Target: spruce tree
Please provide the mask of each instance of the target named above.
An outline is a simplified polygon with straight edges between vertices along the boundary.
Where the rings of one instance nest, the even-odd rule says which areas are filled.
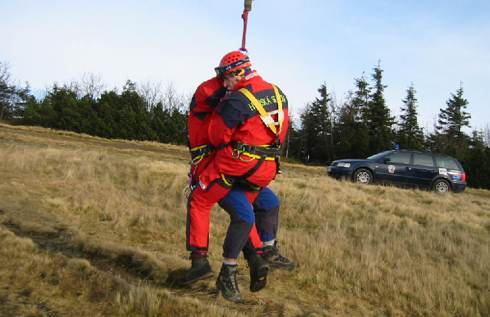
[[[470,137],[462,129],[466,127],[470,128],[469,121],[471,115],[467,112],[465,110],[469,102],[463,97],[463,89],[461,86],[449,99],[446,103],[446,109],[440,109],[438,120],[436,127],[435,136],[433,136],[433,140],[437,143],[432,145],[434,149],[449,155],[456,156],[459,160],[464,160]]]
[[[462,130],[465,127],[470,127],[469,122],[471,115],[464,110],[467,108],[468,102],[463,96],[463,89],[461,86],[456,92],[456,94],[451,94],[450,99],[446,103],[447,106],[446,109],[440,109],[440,111],[437,128],[438,132],[447,135],[451,137],[461,138],[466,136]]]
[[[401,148],[410,149],[423,149],[424,145],[424,137],[422,129],[419,126],[417,116],[417,98],[415,97],[416,91],[412,83],[407,90],[407,94],[406,98],[402,100],[403,104],[401,108],[401,112],[398,132],[397,133],[397,142]]]
[[[324,83],[318,90],[320,97],[315,99],[312,103],[308,104],[301,116],[302,136],[303,150],[306,161],[327,162],[333,159],[333,152],[334,154],[332,135],[332,114],[329,109],[331,98]]]
[[[374,81],[374,85],[366,111],[364,113],[364,121],[369,131],[369,152],[372,154],[391,148],[393,144],[394,138],[392,127],[394,123],[394,117],[390,116],[390,111],[386,104],[384,96],[384,90],[387,86],[383,85],[382,81],[383,75],[383,71],[379,63],[374,69],[372,76]]]
[[[355,79],[356,90],[354,92],[350,92],[347,100],[341,108],[339,112],[338,122],[335,129],[336,153],[340,158],[344,158],[348,157],[353,158],[364,158],[368,155],[369,134],[366,125],[362,119],[369,100],[370,89],[368,84],[363,75],[360,79]]]

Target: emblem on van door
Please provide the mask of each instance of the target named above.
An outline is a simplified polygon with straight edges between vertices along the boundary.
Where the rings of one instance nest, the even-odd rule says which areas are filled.
[[[395,173],[396,167],[393,165],[388,165],[388,172],[391,174]]]

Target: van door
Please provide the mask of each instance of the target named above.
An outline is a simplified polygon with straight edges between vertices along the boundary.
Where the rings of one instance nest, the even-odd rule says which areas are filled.
[[[382,163],[376,167],[376,176],[378,180],[385,183],[389,183],[404,184],[410,182],[409,178],[411,177],[409,169],[410,165],[411,156],[411,152],[404,152],[393,152],[387,155],[382,159]]]
[[[436,170],[434,159],[432,154],[428,153],[413,153],[413,165],[410,169],[412,181],[415,185],[423,187],[430,187],[433,179],[438,173],[437,168]]]

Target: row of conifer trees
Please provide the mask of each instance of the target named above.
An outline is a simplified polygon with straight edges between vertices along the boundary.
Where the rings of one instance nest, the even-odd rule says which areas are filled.
[[[339,158],[363,158],[381,151],[393,148],[395,144],[404,149],[428,150],[447,154],[459,158],[469,176],[469,186],[490,188],[490,153],[488,131],[474,131],[468,136],[470,115],[467,111],[468,102],[463,95],[465,91],[460,87],[450,95],[445,107],[441,108],[433,132],[424,132],[418,121],[416,90],[413,85],[409,86],[401,107],[401,114],[398,119],[391,115],[384,97],[383,71],[378,63],[369,80],[364,77],[355,79],[354,89],[348,92],[346,101],[339,105],[328,90],[326,84],[322,84],[318,90],[319,96],[305,107],[291,126],[284,149],[288,158],[300,160],[306,163],[325,164]],[[30,94],[28,85],[21,87],[14,85],[4,64],[0,63],[0,120],[29,125],[36,125],[110,138],[157,141],[165,143],[186,144],[186,119],[190,97],[179,96],[170,85],[162,94],[158,86],[147,84],[142,86],[128,80],[122,89],[104,90],[95,77],[84,78],[81,83],[73,83],[60,86],[55,84],[43,98],[37,98]]]

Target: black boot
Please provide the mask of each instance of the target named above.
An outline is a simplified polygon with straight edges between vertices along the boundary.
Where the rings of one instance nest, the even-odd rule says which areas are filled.
[[[258,292],[266,286],[267,282],[267,276],[269,269],[269,264],[260,256],[255,253],[247,258],[248,265],[250,270],[250,292]]]
[[[192,259],[192,263],[191,267],[185,274],[184,278],[183,285],[189,285],[199,280],[206,279],[212,277],[214,274],[212,270],[208,261],[207,257],[196,257]]]
[[[264,246],[263,251],[262,258],[267,261],[271,268],[280,269],[290,270],[294,269],[297,265],[295,262],[285,257],[280,254],[277,245],[277,241],[276,243],[275,241],[274,246]]]
[[[243,301],[239,290],[236,276],[237,274],[237,265],[227,265],[223,264],[216,283],[216,286],[222,294],[224,298],[230,301],[237,303]]]

